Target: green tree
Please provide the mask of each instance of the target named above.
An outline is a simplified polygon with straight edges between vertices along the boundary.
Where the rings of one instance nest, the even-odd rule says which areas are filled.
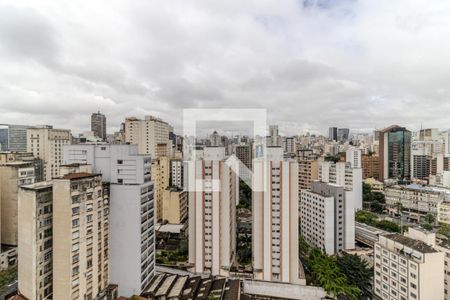
[[[341,272],[337,264],[336,258],[327,256],[316,248],[310,251],[309,264],[315,280],[318,285],[322,287],[326,291],[336,297],[345,296],[352,300],[357,300],[361,294],[361,290],[356,286],[348,283],[346,276]]]
[[[425,218],[425,222],[431,225],[435,223],[436,219],[434,215],[430,213],[429,213],[425,216],[424,220]]]
[[[383,230],[391,232],[400,232],[400,226],[397,224],[393,222],[386,220],[381,220],[383,221],[376,222],[375,227],[376,227]]]
[[[363,188],[363,195],[365,195],[371,193],[372,191],[371,185],[364,182],[362,182]]]
[[[373,213],[368,211],[360,210],[356,212],[355,217],[356,221],[362,223],[364,223],[368,225],[374,225],[376,222],[377,216]]]
[[[371,282],[373,275],[373,269],[369,267],[367,262],[361,259],[359,256],[355,255],[344,254],[337,257],[337,263],[342,273],[346,276],[349,283],[355,285],[361,290],[364,295],[369,295],[370,293]]]
[[[245,235],[237,237],[236,254],[237,252],[238,259],[240,263],[241,264],[245,265],[251,263],[252,253],[251,237],[246,234]]]
[[[449,239],[450,237],[450,227],[449,225],[444,223],[440,223],[439,228],[437,232],[437,233],[448,237]]]
[[[329,154],[325,156],[324,160],[327,161],[335,162],[335,163],[340,161],[340,157],[337,155],[333,155]]]
[[[428,223],[423,223],[425,224],[421,224],[421,227],[427,230],[431,230],[430,231],[434,228],[433,227],[432,225]]]
[[[239,203],[237,207],[238,208],[249,208],[251,205],[251,201],[252,191],[251,189],[244,181],[240,180],[239,183]]]

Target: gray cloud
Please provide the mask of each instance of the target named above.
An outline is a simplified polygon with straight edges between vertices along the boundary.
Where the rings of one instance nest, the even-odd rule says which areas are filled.
[[[116,130],[126,116],[154,114],[166,119],[180,129],[183,108],[239,107],[268,109],[269,122],[280,123],[280,130],[287,134],[296,134],[306,130],[325,133],[327,127],[333,125],[354,128],[379,128],[395,123],[418,129],[421,123],[428,127],[449,128],[448,117],[450,110],[450,43],[446,38],[450,32],[450,4],[445,1],[426,2],[396,1],[311,0],[219,1],[82,1],[76,4],[71,1],[36,1],[17,0],[0,6],[0,114],[2,123],[52,124],[72,129],[76,132],[89,129],[89,114],[99,109],[107,115],[110,131]]]

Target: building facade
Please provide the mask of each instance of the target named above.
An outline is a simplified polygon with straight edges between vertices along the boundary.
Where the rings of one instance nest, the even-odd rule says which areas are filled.
[[[347,191],[351,191],[353,193],[354,209],[358,210],[362,209],[362,168],[352,168],[350,162],[339,162],[335,163],[333,162],[325,161],[320,164],[319,173],[319,180],[323,182],[338,185],[344,187]]]
[[[380,180],[393,179],[401,181],[407,181],[410,179],[411,163],[411,132],[404,127],[394,125],[385,129],[380,132],[379,146],[380,168]]]
[[[109,278],[109,203],[108,187],[104,189],[101,175],[86,173],[71,173],[53,181],[53,219],[52,223],[53,243],[52,251],[53,261],[53,299],[95,299],[108,286]]]
[[[0,151],[23,152],[27,152],[27,135],[26,131],[29,126],[25,125],[12,125],[8,124],[3,126],[0,124],[0,131]]]
[[[227,276],[234,261],[236,250],[236,203],[238,188],[238,180],[236,174],[225,163],[225,149],[221,147],[205,147],[203,158],[188,164],[189,218],[189,262],[192,266],[192,270],[197,273],[208,273],[215,275]]]
[[[234,152],[237,158],[244,164],[239,166],[239,176],[242,178],[250,179],[250,175],[249,171],[253,170],[252,169],[252,148],[251,144],[248,144],[244,145],[238,145],[234,146]]]
[[[60,129],[54,129],[50,126],[45,126],[43,127],[27,129],[27,152],[31,152],[35,157],[43,160],[43,179],[48,181],[55,177],[59,177],[59,168],[62,163],[62,158],[63,146],[71,143],[71,135],[70,130]]]
[[[372,178],[376,180],[380,180],[380,175],[379,170],[380,172],[379,161],[379,156],[366,154],[363,154],[361,158],[361,162],[362,174],[363,179]]]
[[[301,234],[310,245],[323,249],[329,255],[337,254],[343,250],[355,248],[355,212],[352,193],[339,185],[315,181],[309,190],[302,190],[300,202],[300,230]]]
[[[41,182],[30,185],[22,186],[19,191],[18,202],[18,289],[21,295],[29,299],[42,299],[47,300],[54,299],[53,294],[53,234],[52,230],[53,226],[53,187],[52,182]]]
[[[253,266],[255,279],[300,284],[305,282],[299,273],[298,242],[298,204],[298,165],[296,160],[283,160],[283,149],[279,147],[268,147],[266,158],[254,159],[253,164],[254,175],[253,180],[253,186],[258,188],[252,195],[252,236]]]
[[[330,127],[329,130],[329,140],[334,141],[338,141],[338,128],[336,127]]]
[[[162,120],[153,116],[145,116],[144,120],[133,117],[126,118],[125,123],[125,143],[134,144],[138,145],[139,153],[142,154],[150,154],[153,160],[163,156],[170,157],[172,150],[172,144],[169,138],[169,133],[171,129],[170,125]]]
[[[170,186],[172,187],[176,187],[180,189],[184,189],[184,164],[182,160],[180,159],[172,159],[174,160],[170,160]]]
[[[91,130],[94,134],[94,135],[102,140],[106,140],[106,116],[104,115],[99,112],[95,113],[91,113]]]
[[[161,157],[152,161],[152,178],[154,183],[155,189],[154,195],[155,211],[155,221],[160,222],[163,218],[163,195],[165,190],[169,187],[170,183],[170,177],[171,173],[170,166],[170,161],[168,157]]]
[[[35,178],[34,169],[32,163],[17,161],[12,162],[8,162],[4,164],[0,164],[0,205],[1,217],[0,221],[1,233],[1,243],[11,246],[18,246],[18,193],[20,185],[31,184],[35,182]]]
[[[397,213],[399,204],[401,204],[402,210],[404,214],[407,214],[408,218],[412,221],[420,222],[427,214],[438,215],[438,206],[446,197],[445,192],[422,187],[417,185],[411,185],[407,186],[394,186],[386,187],[384,191],[387,208],[393,213]]]
[[[444,253],[437,251],[425,243],[419,240],[397,234],[390,234],[379,237],[379,241],[375,243],[374,252],[374,294],[382,299],[408,300],[412,299],[419,300],[426,300],[431,299],[440,300],[444,300]]]
[[[151,158],[147,155],[138,155],[138,145],[126,145],[93,144],[89,145],[72,145],[64,147],[64,164],[70,164],[75,163],[92,165],[94,173],[102,174],[103,181],[110,183],[110,254],[109,261],[111,282],[119,285],[118,294],[128,296],[141,293],[148,284],[155,271],[154,194],[154,184],[151,180]]]
[[[163,193],[162,210],[162,220],[167,222],[171,224],[180,224],[184,223],[187,219],[188,215],[188,195],[187,191],[180,190],[176,187],[170,187],[165,189]]]
[[[298,180],[299,190],[309,189],[311,186],[312,182],[319,179],[319,164],[318,160],[314,159],[304,158],[303,159],[299,158],[298,161]]]

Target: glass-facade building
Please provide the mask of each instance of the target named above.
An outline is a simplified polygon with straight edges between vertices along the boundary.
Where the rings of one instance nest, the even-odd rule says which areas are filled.
[[[410,181],[411,163],[411,132],[402,127],[396,126],[392,126],[382,131],[381,134],[379,143],[380,147],[380,175],[385,179],[395,179],[399,181]]]

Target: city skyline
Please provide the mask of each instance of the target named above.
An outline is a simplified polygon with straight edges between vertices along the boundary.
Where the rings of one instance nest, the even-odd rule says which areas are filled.
[[[158,9],[147,3],[101,2],[78,7],[60,2],[47,1],[38,5],[30,1],[17,1],[0,5],[1,61],[0,111],[3,123],[20,123],[25,120],[32,124],[53,124],[57,127],[69,127],[79,132],[86,130],[86,114],[99,110],[108,117],[108,131],[116,130],[126,116],[156,115],[173,124],[176,130],[180,128],[181,109],[207,107],[268,108],[270,123],[279,123],[281,132],[290,135],[305,131],[326,133],[328,126],[368,129],[381,128],[397,123],[417,131],[421,126],[445,129],[448,110],[448,69],[449,45],[440,38],[449,34],[448,17],[450,5],[444,2],[422,3],[379,1],[375,2],[309,0],[305,1],[270,1],[242,4],[239,0],[223,3],[180,3],[176,1],[160,3]]]

